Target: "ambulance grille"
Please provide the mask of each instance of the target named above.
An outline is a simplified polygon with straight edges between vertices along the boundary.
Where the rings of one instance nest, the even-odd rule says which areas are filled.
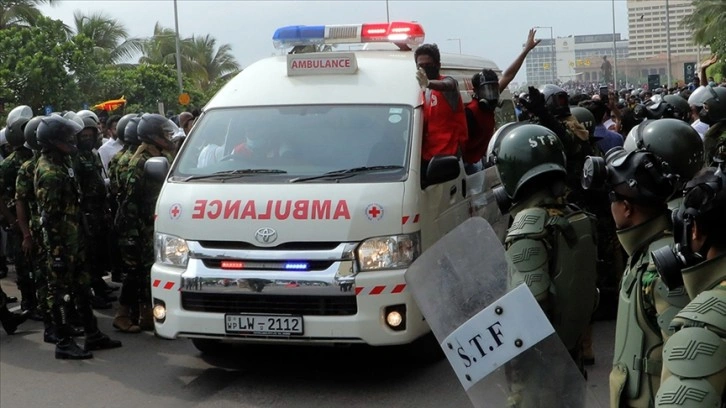
[[[181,291],[182,308],[189,311],[216,313],[255,313],[278,314],[288,314],[314,316],[330,316],[353,315],[357,314],[357,302],[355,296],[291,296],[269,295],[251,295],[187,292]]]
[[[238,241],[198,241],[203,248],[216,249],[258,250],[333,250],[341,243],[337,242],[287,242],[274,247],[260,247],[248,242]]]
[[[352,26],[346,26],[330,27],[329,32],[327,36],[328,39],[342,39],[355,38],[359,36],[358,32],[359,26],[354,25]]]

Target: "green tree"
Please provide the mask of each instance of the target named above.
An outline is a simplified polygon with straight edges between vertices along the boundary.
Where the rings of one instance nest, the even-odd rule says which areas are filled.
[[[93,41],[94,45],[94,50],[102,59],[112,63],[118,63],[128,59],[138,54],[141,50],[141,40],[134,38],[130,38],[127,30],[119,21],[101,12],[95,12],[87,15],[77,10],[74,14],[75,33],[84,35]]]
[[[53,5],[58,3],[58,0],[2,0],[0,3],[0,30],[12,27],[28,27],[34,25],[39,18],[43,16],[38,7],[39,5],[46,4]]]
[[[239,71],[239,64],[231,54],[231,47],[228,43],[217,47],[216,40],[208,34],[205,36],[193,36],[187,49],[191,67],[190,74],[193,80],[204,93],[212,87],[215,82],[220,80],[224,82]]]
[[[706,46],[710,46],[712,52],[722,55],[726,55],[726,2],[719,0],[693,0],[694,11],[691,15],[687,16],[683,19],[681,24],[693,31],[693,39],[696,44]]]
[[[112,65],[101,70],[99,74],[99,86],[93,95],[93,104],[99,103],[105,100],[118,98],[124,95],[127,102],[124,112],[158,112],[158,102],[163,102],[166,109],[178,110],[178,87],[174,68],[164,65],[146,64],[128,65]]]
[[[32,27],[12,27],[0,31],[0,76],[0,89],[4,89],[4,96],[13,105],[26,104],[32,107],[37,113],[41,113],[45,105],[52,105],[56,110],[65,109],[79,109],[85,98],[78,83],[84,83],[97,75],[98,63],[93,54],[85,51],[93,47],[92,41],[83,35],[78,35],[70,39],[66,37],[66,27],[61,21],[40,17]]]

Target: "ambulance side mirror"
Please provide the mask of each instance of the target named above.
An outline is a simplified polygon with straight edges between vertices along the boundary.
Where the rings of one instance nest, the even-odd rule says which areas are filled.
[[[435,156],[430,160],[426,174],[426,181],[428,185],[438,184],[453,180],[459,177],[461,169],[460,166],[460,162],[458,158],[454,156]]]
[[[151,179],[158,182],[163,182],[166,178],[168,174],[170,166],[168,160],[164,157],[155,157],[147,160],[144,167],[144,173]]]

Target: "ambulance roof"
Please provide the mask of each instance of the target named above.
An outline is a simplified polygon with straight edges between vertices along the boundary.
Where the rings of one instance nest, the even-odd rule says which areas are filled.
[[[416,67],[412,51],[388,50],[353,51],[356,57],[358,68],[355,74],[335,74],[287,76],[287,55],[270,57],[252,64],[234,77],[205,105],[205,110],[223,107],[280,105],[331,104],[399,104],[415,106],[420,103],[421,94],[419,86],[415,78]],[[442,68],[457,70],[479,70],[485,67],[499,70],[492,61],[476,57],[453,54],[442,54]]]

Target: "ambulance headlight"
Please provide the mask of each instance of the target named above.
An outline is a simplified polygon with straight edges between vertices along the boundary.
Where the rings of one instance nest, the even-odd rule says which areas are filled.
[[[358,247],[356,252],[359,265],[361,271],[369,271],[391,269],[400,269],[407,268],[420,254],[420,232],[415,233],[372,238],[363,241]]]
[[[155,246],[156,262],[167,265],[181,267],[186,267],[188,262],[189,254],[189,249],[185,240],[174,236],[161,233],[155,233]]]

